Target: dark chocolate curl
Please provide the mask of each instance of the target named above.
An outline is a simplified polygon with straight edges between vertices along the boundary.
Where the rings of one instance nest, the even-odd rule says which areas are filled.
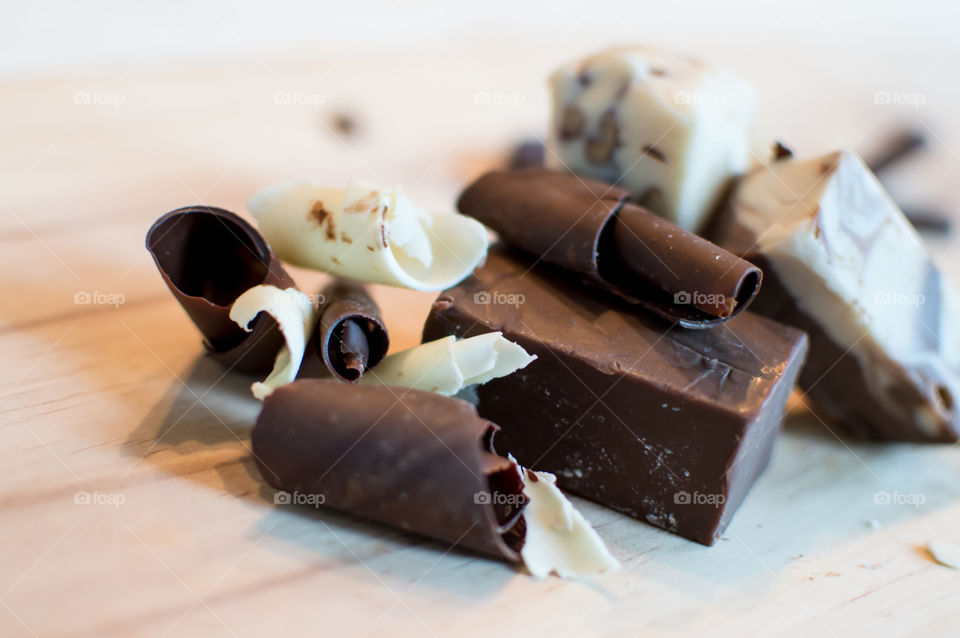
[[[493,453],[492,438],[498,427],[479,417],[471,403],[428,392],[384,386],[353,386],[347,392],[342,384],[318,379],[301,379],[275,390],[265,401],[252,434],[253,452],[262,476],[272,487],[292,493],[317,496],[312,501],[364,518],[515,562],[524,537],[523,522],[516,507],[502,507],[506,504],[525,504],[520,476],[514,463]]]
[[[518,171],[493,171],[481,177],[464,191],[458,203],[459,211],[476,218],[497,232],[503,240],[533,254],[542,260],[578,274],[587,283],[614,293],[631,303],[638,304],[662,318],[689,328],[703,328],[730,319],[746,307],[760,287],[761,272],[748,262],[628,201],[627,190],[560,171],[530,169]]]
[[[366,370],[380,362],[389,349],[389,336],[377,305],[362,286],[341,281],[335,281],[322,291],[324,302],[318,311],[319,318],[300,371],[299,378],[325,377],[331,375],[342,381],[356,382]]]
[[[257,317],[250,332],[246,332],[229,317],[230,308],[236,299],[248,289],[261,284],[272,285],[282,289],[293,287],[294,283],[260,234],[245,220],[227,210],[203,206],[192,206],[175,210],[160,217],[152,226],[146,235],[146,245],[167,285],[204,337],[204,345],[211,356],[223,364],[242,372],[262,374],[270,371],[284,340],[274,320],[263,312]]]
[[[614,219],[611,236],[613,249],[620,267],[618,273],[609,272],[611,281],[624,280],[624,289],[640,289],[639,285],[629,283],[635,276],[649,286],[643,298],[662,298],[664,291],[674,304],[686,303],[712,317],[729,318],[748,305],[759,289],[762,276],[760,270],[748,262],[698,236],[683,231],[671,223],[632,204],[625,204]]]

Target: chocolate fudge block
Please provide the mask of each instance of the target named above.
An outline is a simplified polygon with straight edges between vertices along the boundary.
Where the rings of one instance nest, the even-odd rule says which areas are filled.
[[[499,245],[491,251],[484,266],[461,284],[442,293],[433,306],[423,331],[424,342],[452,334],[462,338],[496,330],[539,358],[521,371],[477,387],[478,412],[501,426],[499,448],[514,455],[521,464],[541,467],[558,475],[558,485],[567,490],[706,545],[716,542],[754,481],[767,464],[788,396],[805,356],[808,341],[802,332],[746,312],[717,328],[690,331],[656,319],[608,293],[577,285],[570,277]]]

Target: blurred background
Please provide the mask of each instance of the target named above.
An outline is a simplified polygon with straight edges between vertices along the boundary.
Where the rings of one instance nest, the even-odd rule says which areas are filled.
[[[544,136],[548,125],[546,75],[559,64],[617,43],[650,43],[696,54],[736,72],[756,85],[760,96],[757,154],[764,157],[773,139],[783,140],[801,157],[845,147],[869,154],[904,126],[924,133],[929,147],[884,176],[887,186],[905,207],[960,211],[960,191],[954,184],[960,160],[960,123],[955,115],[960,96],[955,67],[960,48],[955,32],[960,3],[914,1],[905,15],[902,3],[814,1],[797,7],[758,1],[657,3],[493,2],[470,4],[407,0],[344,3],[216,1],[130,3],[106,0],[79,3],[0,0],[0,98],[5,117],[0,124],[0,233],[46,236],[45,228],[63,229],[62,202],[69,201],[73,228],[110,223],[121,252],[131,251],[119,270],[104,265],[93,276],[101,290],[123,288],[117,277],[131,268],[145,275],[153,267],[141,259],[140,235],[159,213],[185,204],[204,202],[243,212],[246,199],[267,183],[300,176],[323,177],[336,186],[356,176],[402,185],[412,196],[435,208],[451,208],[460,187],[484,169],[502,161],[516,141]],[[68,276],[74,257],[49,241],[53,272]],[[943,236],[931,240],[942,264],[951,259]]]

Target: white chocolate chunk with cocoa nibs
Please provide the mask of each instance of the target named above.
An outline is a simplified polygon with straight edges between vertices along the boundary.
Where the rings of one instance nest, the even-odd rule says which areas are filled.
[[[553,474],[525,469],[518,466],[524,484],[523,493],[529,500],[523,511],[526,528],[525,541],[520,553],[524,564],[534,577],[543,578],[552,573],[564,578],[616,570],[621,566],[618,560],[610,553],[597,532],[556,486],[556,478]]]
[[[717,206],[731,179],[745,171],[751,163],[750,136],[756,99],[751,88],[734,76],[691,57],[647,47],[615,48],[560,68],[550,77],[553,99],[552,153],[547,154],[548,166],[566,168],[584,176],[613,183],[631,192],[637,201],[685,229],[697,232]]]
[[[265,189],[250,199],[248,206],[264,236],[280,259],[293,264],[361,281],[428,291],[438,291],[456,284],[470,273],[484,258],[488,245],[487,231],[477,220],[455,213],[434,213],[421,208],[400,191],[360,180],[349,183],[346,189],[330,189],[312,181],[287,182]]]
[[[493,379],[505,376],[525,367],[537,357],[528,354],[521,346],[502,337],[499,331],[459,340],[452,336],[425,343],[406,350],[389,355],[360,379],[362,385],[392,385],[412,388],[451,396],[472,385],[485,383]]]
[[[811,349],[800,383],[820,410],[864,437],[894,440],[956,441],[960,432],[956,398],[960,396],[960,298],[931,259],[915,230],[861,159],[851,152],[837,152],[809,160],[782,159],[743,177],[732,197],[730,211],[715,239],[721,245],[750,260],[760,262],[768,277],[753,309],[807,330],[811,337]]]
[[[230,310],[230,318],[246,331],[250,331],[249,324],[262,312],[269,314],[276,322],[285,340],[285,344],[277,354],[273,370],[263,382],[255,382],[251,387],[252,392],[256,398],[262,400],[280,386],[293,382],[300,368],[308,340],[316,321],[315,307],[308,296],[294,288],[280,289],[271,285],[258,285],[246,291],[237,298]]]

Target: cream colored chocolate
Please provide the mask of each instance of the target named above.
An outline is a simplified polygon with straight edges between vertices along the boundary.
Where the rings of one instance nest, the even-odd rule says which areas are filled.
[[[808,385],[812,397],[840,417],[864,421],[854,425],[871,437],[907,440],[955,440],[957,419],[955,401],[960,395],[960,299],[928,255],[917,233],[860,158],[851,152],[837,152],[811,160],[780,160],[745,177],[732,198],[732,219],[748,236],[740,241],[755,243],[749,252],[761,257],[772,271],[770,295],[777,280],[798,310],[813,321],[809,367],[822,367],[821,379],[802,379],[801,385]],[[851,375],[838,365],[842,352],[849,352],[860,365]],[[764,291],[753,308],[765,308]],[[852,389],[858,383],[866,389],[867,397]],[[815,334],[821,331],[829,338],[830,344]],[[793,323],[792,317],[775,315],[779,319]]]
[[[638,46],[612,49],[560,68],[549,78],[553,96],[552,150],[546,156],[549,167],[568,168],[579,174],[615,184],[631,192],[639,202],[687,230],[697,232],[718,203],[731,178],[746,171],[750,164],[750,136],[756,99],[750,87],[732,75],[709,66],[698,59],[652,48]]]
[[[487,230],[476,220],[454,213],[433,213],[420,208],[397,189],[391,189],[364,181],[351,181],[345,189],[329,189],[311,180],[280,184],[266,189],[251,198],[248,206],[264,236],[281,259],[290,263],[369,283],[376,283],[427,291],[438,291],[456,284],[470,273],[484,258],[488,245]]]
[[[261,401],[278,387],[294,381],[300,368],[307,343],[316,321],[315,307],[308,296],[294,288],[280,289],[271,285],[258,285],[246,291],[237,298],[230,310],[230,318],[249,333],[248,325],[262,312],[268,313],[276,321],[286,343],[278,352],[273,369],[266,379],[252,384],[251,389],[254,396]]]
[[[360,379],[362,385],[392,385],[412,388],[451,396],[472,385],[485,383],[493,379],[505,376],[525,367],[537,357],[530,355],[520,346],[502,337],[501,332],[493,332],[460,340],[450,336],[389,355]]]
[[[524,469],[517,465],[524,483],[523,493],[529,500],[524,510],[526,532],[524,544],[520,552],[523,562],[533,576],[543,578],[552,573],[564,578],[610,571],[620,568],[620,563],[609,551],[596,531],[555,485],[557,479],[553,474]]]

